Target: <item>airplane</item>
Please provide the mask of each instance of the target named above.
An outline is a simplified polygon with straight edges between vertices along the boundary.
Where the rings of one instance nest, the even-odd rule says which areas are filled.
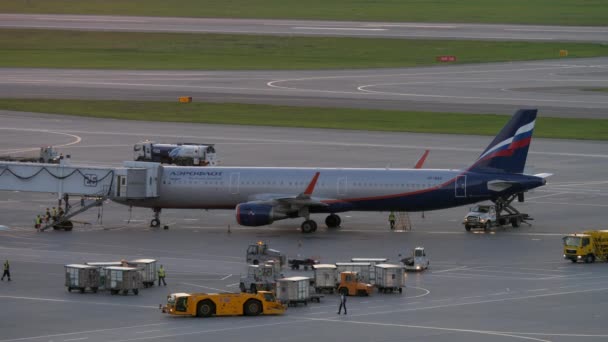
[[[279,220],[302,217],[301,233],[311,233],[317,230],[317,223],[310,218],[311,214],[329,214],[324,221],[328,228],[338,228],[342,222],[338,213],[350,211],[428,211],[460,206],[488,200],[507,205],[517,197],[519,201],[523,201],[523,193],[546,184],[548,173],[529,175],[523,173],[537,114],[537,109],[520,109],[512,117],[474,163],[466,169],[421,169],[428,152],[419,161],[415,169],[362,168],[229,167],[199,167],[165,166],[162,173],[158,197],[151,199],[121,201],[126,205],[153,208],[155,218],[150,222],[152,227],[160,226],[160,209],[226,209],[235,210],[236,220],[240,225],[254,227],[268,225]]]

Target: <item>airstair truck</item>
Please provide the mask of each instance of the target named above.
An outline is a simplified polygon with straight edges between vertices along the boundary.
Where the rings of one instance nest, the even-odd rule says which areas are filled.
[[[276,298],[271,292],[264,291],[260,291],[255,294],[241,293],[176,293],[170,294],[167,298],[167,304],[161,307],[162,312],[170,315],[208,317],[213,316],[233,316],[237,315],[256,316],[261,314],[268,315],[279,315],[285,313],[285,307]]]
[[[580,233],[570,234],[564,237],[563,238],[564,251],[563,258],[571,260],[574,264],[578,261],[583,261],[586,263],[592,263],[598,260],[608,261],[608,230],[590,230]]]

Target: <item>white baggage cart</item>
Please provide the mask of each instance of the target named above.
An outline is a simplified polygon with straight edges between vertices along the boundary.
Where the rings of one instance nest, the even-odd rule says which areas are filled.
[[[351,262],[360,263],[358,262],[370,263],[370,270],[369,283],[371,284],[375,284],[376,278],[375,265],[380,264],[387,263],[388,259],[389,258],[353,258],[352,257]]]
[[[100,278],[99,289],[104,290],[108,288],[106,288],[105,273],[105,267],[116,266],[122,266],[122,262],[118,261],[114,262],[86,262],[85,265],[93,266],[97,268],[99,272]]]
[[[376,286],[380,293],[387,293],[397,291],[400,293],[402,293],[405,286],[405,272],[404,267],[400,265],[388,264],[379,264],[375,266],[377,278],[376,281]]]
[[[137,268],[129,267],[110,266],[105,268],[106,284],[106,289],[109,289],[111,294],[114,295],[120,293],[126,296],[130,290],[136,295],[138,295],[139,291],[143,286],[141,275]]]
[[[289,306],[297,306],[297,304],[302,303],[305,305],[310,301],[310,278],[298,276],[296,277],[291,277],[279,279],[277,281],[277,299],[283,303],[285,303]]]
[[[73,289],[77,289],[83,294],[88,287],[93,293],[96,293],[100,286],[100,273],[98,268],[93,266],[78,264],[65,265],[65,285],[70,293]]]
[[[153,287],[157,279],[157,261],[154,259],[137,259],[128,262],[129,266],[137,268],[140,272],[142,276],[142,280],[144,288]]]
[[[337,270],[337,266],[333,264],[319,264],[313,265],[314,275],[314,286],[316,293],[320,293],[327,292],[333,294],[339,282]]]

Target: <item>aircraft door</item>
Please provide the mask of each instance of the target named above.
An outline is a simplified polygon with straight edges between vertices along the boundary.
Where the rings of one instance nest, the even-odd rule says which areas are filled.
[[[455,197],[457,198],[461,198],[466,197],[466,175],[461,175],[456,177],[455,186]]]
[[[338,178],[337,187],[337,195],[340,196],[345,196],[347,193],[347,177],[340,177]]]
[[[240,174],[241,173],[231,173],[230,176],[230,181],[229,188],[231,194],[239,194]]]

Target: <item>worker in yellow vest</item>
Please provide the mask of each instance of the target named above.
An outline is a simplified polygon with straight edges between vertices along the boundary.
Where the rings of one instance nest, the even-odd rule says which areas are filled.
[[[164,268],[163,265],[160,265],[160,267],[158,270],[158,286],[161,286],[161,280],[164,286],[166,286],[167,285],[165,281],[165,279],[166,273]]]
[[[9,277],[8,278],[8,281],[11,281],[10,270],[10,265],[8,260],[6,260],[4,264],[4,271],[1,280],[3,281],[5,276]]]
[[[38,231],[41,228],[42,218],[40,215],[36,215],[38,216],[35,219],[35,227]]]
[[[393,211],[391,211],[389,215],[389,219],[390,227],[391,230],[394,230],[395,226],[395,215]]]

